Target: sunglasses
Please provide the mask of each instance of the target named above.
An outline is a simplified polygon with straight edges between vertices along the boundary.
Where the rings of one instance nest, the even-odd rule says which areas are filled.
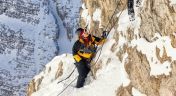
[[[85,31],[85,32],[82,33],[84,34],[89,34],[89,33]]]

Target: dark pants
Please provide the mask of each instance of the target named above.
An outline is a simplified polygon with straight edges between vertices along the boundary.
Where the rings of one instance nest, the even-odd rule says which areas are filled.
[[[77,68],[79,74],[77,82],[76,88],[80,88],[83,87],[85,81],[85,77],[86,79],[88,72],[89,74],[90,69],[88,65],[89,65],[90,62],[88,62],[85,60],[81,60],[80,62],[76,62],[75,64]]]

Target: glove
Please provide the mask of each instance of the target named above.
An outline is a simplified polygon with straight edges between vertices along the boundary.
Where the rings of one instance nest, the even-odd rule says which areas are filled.
[[[97,48],[97,47],[94,46],[94,47],[91,46],[87,48],[86,52],[89,53],[95,53]]]
[[[79,51],[81,54],[86,53],[91,53],[91,51],[87,48],[83,48],[85,49],[80,49]]]
[[[102,34],[101,38],[102,36],[102,38],[106,38],[108,34],[108,31],[103,31]]]
[[[86,53],[92,53],[92,52],[89,48],[85,48],[84,51]]]
[[[97,48],[98,47],[92,46],[94,47],[91,46],[87,49],[89,49],[91,53],[95,53]]]
[[[82,49],[79,50],[80,53],[95,53],[97,48],[95,47],[91,47],[90,45],[90,47]]]

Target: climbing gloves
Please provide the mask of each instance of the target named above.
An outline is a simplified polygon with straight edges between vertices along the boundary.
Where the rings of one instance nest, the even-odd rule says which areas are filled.
[[[102,36],[102,38],[106,38],[108,34],[108,31],[103,31],[102,34],[101,38]]]

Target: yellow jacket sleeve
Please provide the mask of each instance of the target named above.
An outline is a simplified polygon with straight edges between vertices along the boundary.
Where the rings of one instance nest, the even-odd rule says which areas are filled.
[[[91,58],[92,57],[92,53],[87,53],[83,52],[83,53],[79,51],[78,50],[78,54],[83,57],[86,58]]]
[[[79,55],[75,55],[73,56],[76,61],[78,62],[82,59]]]

